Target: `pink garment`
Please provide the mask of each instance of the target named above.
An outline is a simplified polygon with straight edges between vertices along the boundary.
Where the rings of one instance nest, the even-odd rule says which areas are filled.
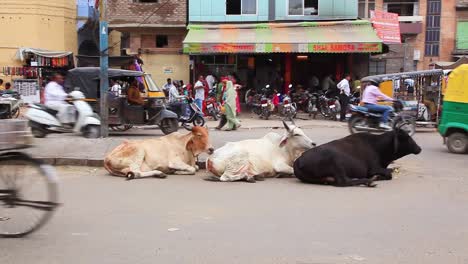
[[[236,90],[237,95],[236,98],[236,111],[238,114],[241,113],[241,108],[240,101],[239,90]]]
[[[377,104],[379,99],[380,101],[381,99],[389,101],[393,101],[393,98],[390,97],[381,92],[378,87],[377,87],[373,85],[368,85],[365,89],[363,94],[362,101],[364,103],[373,104]]]

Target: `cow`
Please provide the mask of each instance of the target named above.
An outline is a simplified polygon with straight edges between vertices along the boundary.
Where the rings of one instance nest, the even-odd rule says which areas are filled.
[[[194,126],[188,134],[182,134],[177,132],[155,139],[148,139],[124,142],[108,154],[103,162],[106,169],[110,174],[118,176],[125,176],[130,179],[141,177],[155,177],[164,178],[169,174],[182,174],[191,175],[195,174],[198,169],[196,162],[197,156],[204,152],[211,154],[215,151],[210,142],[207,128],[203,127]]]
[[[304,152],[294,163],[294,174],[301,181],[306,183],[325,184],[329,184],[341,187],[347,186],[364,185],[371,187],[376,187],[375,180],[391,180],[393,170],[388,168],[389,164],[398,159],[410,154],[419,154],[422,150],[413,139],[404,131],[396,127],[395,130],[379,135],[375,135],[364,133],[357,133],[338,140],[333,141]]]
[[[236,142],[230,142],[218,149],[207,159],[206,164],[207,170],[214,175],[205,180],[229,182],[243,180],[250,182],[254,182],[257,180],[262,180],[266,177],[271,177],[293,175],[293,170],[292,165],[294,161],[302,152],[315,146],[315,144],[311,139],[307,137],[301,129],[292,124],[288,125],[283,121],[286,132],[283,136],[272,132],[259,139],[253,139]]]

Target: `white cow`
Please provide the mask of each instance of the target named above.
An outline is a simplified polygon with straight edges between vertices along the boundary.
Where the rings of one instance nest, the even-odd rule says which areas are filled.
[[[304,134],[302,130],[294,125],[288,125],[283,121],[286,132],[283,136],[272,132],[259,139],[253,139],[236,142],[230,142],[215,151],[207,160],[206,166],[208,171],[216,175],[206,180],[231,181],[246,180],[251,183],[266,177],[275,177],[283,175],[293,175],[294,172],[292,166],[294,161],[305,151],[315,146],[314,142]]]

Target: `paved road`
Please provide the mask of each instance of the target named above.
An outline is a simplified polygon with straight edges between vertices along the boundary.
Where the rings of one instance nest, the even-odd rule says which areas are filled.
[[[418,133],[416,139],[423,148],[423,154],[406,158],[397,163],[403,168],[394,181],[380,183],[375,189],[362,187],[340,188],[300,184],[296,179],[273,179],[252,184],[242,182],[232,183],[203,182],[204,173],[194,176],[172,176],[167,179],[147,179],[126,181],[121,178],[108,176],[103,170],[83,167],[59,167],[61,178],[61,199],[64,204],[45,228],[25,239],[11,240],[0,240],[0,263],[190,263],[311,263],[409,263],[468,263],[468,175],[467,156],[452,155],[442,146],[440,137],[434,133]],[[347,135],[347,130],[340,128],[311,128],[305,132],[319,144]],[[256,129],[237,132],[213,132],[214,142],[218,147],[223,141],[264,135],[266,130]]]

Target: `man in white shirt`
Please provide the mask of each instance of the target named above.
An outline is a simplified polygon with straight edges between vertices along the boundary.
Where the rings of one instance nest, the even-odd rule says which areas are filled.
[[[170,106],[178,110],[180,112],[178,113],[182,120],[183,119],[188,119],[187,113],[188,108],[186,103],[180,101],[180,99],[186,98],[184,97],[186,96],[181,96],[179,93],[177,88],[173,85],[171,86],[169,90],[169,102]]]
[[[350,90],[350,86],[349,82],[351,78],[350,74],[345,74],[345,78],[337,84],[337,87],[340,91],[340,96],[339,94],[341,108],[340,117],[340,121],[342,121],[342,122],[346,120],[346,114],[349,102]]]
[[[62,85],[64,81],[63,75],[56,73],[52,78],[52,80],[45,86],[44,97],[46,106],[54,110],[58,111],[57,117],[62,124],[70,124],[74,122],[74,110],[75,112],[74,106],[66,102],[68,95],[64,90]]]
[[[195,91],[195,102],[197,106],[198,106],[200,110],[203,110],[203,102],[205,99],[205,87],[203,83],[204,78],[202,77],[204,76],[200,75],[198,81],[196,82],[194,87]]]
[[[121,93],[121,89],[122,89],[120,85],[117,81],[113,80],[111,80],[110,83],[111,83],[111,87],[110,90],[111,92],[115,97],[119,97]]]
[[[175,86],[172,82],[171,78],[169,78],[168,77],[167,82],[163,87],[163,91],[165,92],[166,96],[169,96],[169,92],[172,87],[176,87]]]

